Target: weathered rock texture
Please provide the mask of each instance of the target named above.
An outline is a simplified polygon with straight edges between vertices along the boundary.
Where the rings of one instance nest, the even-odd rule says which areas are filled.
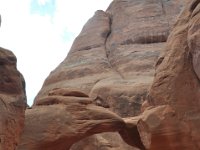
[[[101,107],[95,105],[99,98],[93,100],[84,93],[76,91],[69,91],[66,89],[56,89],[49,92],[49,96],[44,97],[36,101],[34,107],[26,111],[26,117],[24,133],[21,139],[21,143],[18,149],[21,150],[41,150],[45,149],[52,150],[57,150],[55,149],[64,150],[69,149],[73,144],[82,139],[88,136],[98,133],[107,132],[111,132],[120,131],[126,129],[126,123],[118,116],[105,108]],[[144,122],[138,120],[138,122],[133,124],[130,130],[135,132],[138,134],[134,137],[138,140],[131,140],[130,144],[137,147],[144,149],[149,146],[149,143],[144,143],[141,139],[142,136],[150,137],[148,128]],[[139,128],[144,128],[144,130],[140,132]],[[129,133],[124,133],[125,136],[129,136]],[[124,137],[125,140],[129,138]]]
[[[200,123],[200,89],[199,66],[200,36],[200,0],[195,0],[189,5],[188,5],[179,18],[168,40],[166,48],[166,52],[164,56],[160,58],[157,64],[156,75],[148,96],[148,103],[152,106],[167,105],[174,110],[174,115],[170,116],[165,122],[162,122],[162,126],[158,126],[156,130],[157,132],[152,134],[152,145],[151,149],[156,150],[162,149],[165,150],[175,150],[179,149],[184,150],[200,150],[200,131],[199,127]]]
[[[0,150],[14,150],[16,147],[19,141],[19,137],[21,133],[24,123],[24,118],[26,103],[25,88],[25,84],[24,80],[22,76],[16,68],[16,58],[12,52],[8,50],[1,48],[0,49]]]
[[[80,34],[75,40],[67,57],[49,76],[45,81],[43,86],[36,98],[32,109],[27,110],[26,115],[26,125],[19,149],[20,150],[41,150],[45,149],[52,150],[57,149],[61,150],[69,149],[72,144],[71,150],[89,150],[93,149],[110,150],[134,150],[138,149],[165,150],[198,150],[199,133],[197,128],[199,125],[199,82],[198,53],[199,47],[198,43],[199,1],[196,0],[193,4],[188,4],[186,9],[179,18],[166,45],[166,41],[174,23],[187,0],[114,0],[109,7],[106,12],[101,11],[97,11],[93,17],[87,22]],[[107,132],[111,132],[118,131],[121,136],[117,133],[105,133],[87,137],[96,133]],[[156,75],[153,83],[154,73],[155,63],[156,65]],[[163,53],[156,64],[156,62],[161,52]],[[141,114],[141,104],[144,103],[142,108],[144,112]],[[167,52],[163,52],[165,45]]]
[[[122,119],[114,114],[106,110],[93,105],[82,104],[85,100],[80,98],[80,102],[76,102],[76,98],[64,98],[56,97],[59,99],[66,99],[67,104],[52,104],[52,103],[48,106],[44,105],[35,107],[26,111],[26,119],[24,133],[21,140],[22,141],[18,149],[21,150],[57,150],[55,149],[64,150],[69,149],[72,144],[79,140],[92,134],[110,131],[118,131],[124,127],[124,123]],[[75,102],[72,101],[75,100]]]
[[[97,23],[95,27],[88,26],[88,24],[97,18],[102,21],[101,16],[96,15],[87,23],[77,39],[76,39],[68,56],[65,60],[50,76],[45,83],[46,84],[60,73],[59,69],[66,73],[65,75],[75,69],[77,71],[84,72],[88,70],[86,74],[71,80],[64,77],[67,81],[63,82],[64,86],[70,87],[74,82],[78,81],[79,83],[75,86],[93,95],[100,95],[108,104],[111,110],[123,117],[128,117],[138,115],[140,112],[141,105],[145,98],[148,90],[152,82],[154,73],[154,65],[160,53],[164,48],[170,30],[182,8],[184,1],[180,1],[140,0],[125,1],[119,0],[115,0],[105,12],[96,12],[103,14],[110,19],[108,26],[102,34],[99,33],[99,27],[101,24]],[[103,135],[98,135],[97,140],[102,138],[110,144],[103,146],[105,150],[114,149],[135,149],[125,144],[118,135],[105,134]],[[96,36],[94,36],[94,32],[100,35],[107,35],[105,41],[105,51],[104,47],[94,48],[94,45],[101,45],[99,44],[93,44],[93,41],[97,42]],[[83,44],[89,45],[90,49],[87,50]],[[43,89],[43,92],[53,84],[50,84]],[[97,147],[101,147],[105,143],[99,144],[98,142]],[[90,149],[87,143],[84,149]],[[91,70],[96,71],[95,73],[91,73]],[[74,150],[79,149],[76,145]],[[105,53],[102,57],[101,53]],[[83,145],[80,146],[83,150]],[[74,64],[70,66],[67,64]]]
[[[47,96],[49,91],[56,88],[66,88],[69,90],[74,90],[83,91],[91,97],[99,96],[107,102],[112,110],[122,116],[133,116],[140,113],[140,107],[146,95],[148,89],[153,80],[154,70],[154,66],[157,59],[164,46],[170,30],[175,19],[181,10],[183,1],[137,0],[126,1],[124,0],[114,0],[106,12],[101,11],[97,11],[93,17],[87,22],[79,36],[75,40],[67,57],[50,75],[46,80],[35,101],[39,98]]]

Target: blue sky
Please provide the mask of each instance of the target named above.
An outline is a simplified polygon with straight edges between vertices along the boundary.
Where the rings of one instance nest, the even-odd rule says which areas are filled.
[[[40,0],[0,0],[0,13],[2,16],[2,24],[0,30],[0,46],[8,49],[14,52],[18,59],[18,68],[25,78],[26,82],[26,88],[28,100],[28,104],[31,105],[34,98],[40,89],[45,79],[54,68],[66,57],[68,52],[75,37],[78,35],[86,21],[93,15],[95,11],[100,9],[105,10],[108,6],[110,4],[111,0]]]
[[[48,15],[52,17],[53,17],[56,11],[56,2],[55,2],[56,0],[40,1],[36,0],[32,0],[31,2],[31,6],[30,10],[31,14],[38,14],[42,16]]]

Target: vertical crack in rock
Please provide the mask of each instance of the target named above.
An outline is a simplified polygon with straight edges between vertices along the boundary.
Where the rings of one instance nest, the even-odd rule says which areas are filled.
[[[108,62],[110,66],[113,70],[114,71],[123,79],[125,79],[123,75],[119,72],[115,65],[113,65],[110,61],[110,57],[109,59],[110,55],[110,50],[107,45],[107,42],[111,34],[112,30],[112,19],[110,15],[110,14],[107,13],[107,14],[109,18],[109,32],[107,34],[104,45],[105,47],[105,51]]]

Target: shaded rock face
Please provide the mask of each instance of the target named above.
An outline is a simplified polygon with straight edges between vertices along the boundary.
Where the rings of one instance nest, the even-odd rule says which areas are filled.
[[[77,150],[81,148],[81,150],[93,150],[91,149],[98,150],[131,150],[140,150],[137,148],[135,148],[129,145],[122,141],[121,143],[121,137],[116,133],[110,133],[112,132],[108,133],[97,134],[84,139],[85,140],[82,140],[73,145],[70,150]],[[108,138],[109,136],[109,140]]]
[[[26,110],[26,126],[18,150],[41,150],[45,149],[52,150],[57,149],[86,150],[96,149],[109,150],[131,150],[142,149],[161,150],[190,149],[195,150],[199,148],[198,141],[197,127],[199,123],[197,116],[194,122],[191,118],[194,113],[198,116],[199,99],[199,85],[198,79],[199,75],[198,62],[198,26],[192,26],[198,23],[198,1],[196,1],[182,13],[166,44],[167,38],[178,15],[187,1],[179,0],[114,0],[109,7],[106,12],[101,11],[97,11],[93,17],[87,22],[80,34],[75,40],[69,53],[65,60],[53,71],[45,81],[43,86],[36,98],[32,109]],[[118,133],[109,133],[99,134],[89,137],[88,136],[98,133],[105,132],[114,132],[119,131],[121,138]],[[156,63],[156,75],[153,83],[154,73],[154,66]],[[142,103],[144,112],[140,111]],[[161,52],[163,53],[157,62],[157,60]],[[163,52],[165,45],[167,52]],[[184,111],[188,112],[186,115]]]
[[[0,150],[14,150],[16,147],[19,141],[19,137],[21,133],[22,129],[24,125],[24,118],[26,103],[25,88],[25,84],[24,80],[22,76],[16,68],[16,58],[12,52],[8,50],[1,48],[0,49]]]
[[[155,78],[152,86],[149,93],[148,98],[148,102],[150,106],[169,105],[174,111],[174,115],[168,118],[163,124],[163,125],[157,128],[157,133],[152,135],[152,148],[150,148],[154,150],[160,149],[169,150],[181,149],[200,150],[200,143],[199,145],[200,138],[200,132],[199,128],[200,122],[200,93],[199,70],[199,53],[200,43],[199,39],[200,35],[200,0],[195,0],[184,10],[179,18],[168,40],[164,57],[161,57],[157,66]]]

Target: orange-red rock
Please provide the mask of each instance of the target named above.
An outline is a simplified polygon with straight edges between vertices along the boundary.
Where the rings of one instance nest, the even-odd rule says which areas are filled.
[[[112,131],[118,131],[124,127],[124,123],[122,119],[113,113],[103,108],[92,105],[86,105],[80,103],[72,102],[67,104],[60,104],[37,106],[32,108],[26,111],[26,117],[24,133],[21,139],[22,142],[18,148],[20,150],[54,150],[58,149],[61,150],[65,150],[70,149],[71,145],[83,138],[97,133]]]
[[[24,80],[22,76],[16,68],[16,58],[12,52],[8,50],[1,48],[0,49],[0,150],[14,150],[18,144],[20,135],[23,127],[24,125],[24,118],[26,103],[25,88],[25,84]]]
[[[189,4],[182,13],[178,19],[174,28],[168,40],[165,53],[163,57],[158,61],[155,78],[152,86],[148,95],[148,102],[150,106],[156,107],[162,105],[169,105],[172,110],[173,108],[174,114],[165,121],[162,121],[162,126],[158,126],[152,136],[152,143],[150,149],[155,150],[175,150],[179,149],[184,150],[200,150],[200,131],[199,127],[200,123],[200,91],[199,72],[198,59],[200,44],[199,38],[200,28],[200,10],[199,12],[200,4],[200,0],[195,0]]]
[[[19,149],[20,150],[65,149],[78,150],[104,149],[105,150],[136,150],[137,148],[155,150],[189,150],[199,150],[199,103],[199,69],[198,65],[199,35],[199,1],[197,0],[190,4],[183,12],[172,30],[173,25],[182,8],[188,0],[170,0],[166,1],[162,0],[114,0],[109,7],[106,12],[101,11],[97,11],[93,17],[87,22],[80,34],[75,40],[69,53],[65,60],[53,71],[45,81],[43,86],[36,98],[32,109],[27,110],[26,115],[26,125]],[[118,133],[107,133],[95,135],[87,138],[86,137],[96,133],[117,131],[121,134],[121,138]],[[156,63],[156,72],[154,82],[154,66]],[[143,102],[143,111],[142,115],[140,109]],[[158,61],[156,61],[162,51],[163,52]],[[167,44],[166,41],[171,31]]]
[[[42,149],[55,150],[55,149],[64,150],[69,149],[73,144],[82,139],[89,136],[97,133],[108,132],[114,132],[123,130],[127,128],[126,124],[122,118],[118,116],[114,113],[102,107],[96,106],[93,103],[93,99],[89,98],[87,95],[77,91],[72,93],[76,94],[71,96],[72,92],[68,97],[69,92],[64,89],[57,90],[53,92],[56,95],[50,95],[37,100],[34,106],[26,111],[26,116],[25,127],[18,150],[44,150]],[[147,146],[141,140],[140,134],[139,127],[144,126],[142,121],[138,121],[138,123],[133,124],[130,130],[137,134],[134,139],[131,139],[129,144],[132,145],[143,148]],[[148,134],[148,127],[140,133],[147,135]],[[128,132],[122,135],[131,136]],[[77,96],[77,93],[81,94],[83,97]],[[68,93],[67,95],[63,96],[63,93]],[[126,140],[126,137],[123,138]]]

